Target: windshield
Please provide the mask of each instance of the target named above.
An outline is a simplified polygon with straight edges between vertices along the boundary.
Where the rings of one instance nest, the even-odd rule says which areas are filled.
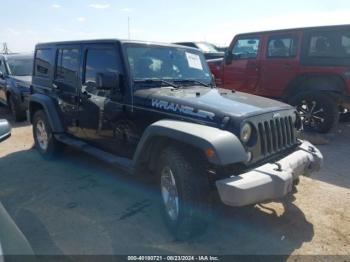
[[[129,46],[126,50],[131,73],[134,81],[151,80],[182,81],[188,81],[190,80],[202,82],[206,84],[210,84],[212,80],[210,71],[203,56],[199,51],[193,50],[188,50],[184,48],[147,46]]]
[[[196,44],[200,50],[201,50],[206,53],[212,53],[219,52],[215,47],[215,46],[208,43],[207,43],[199,42],[201,43],[196,43]]]
[[[19,76],[28,76],[32,75],[33,65],[33,58],[29,57],[20,57],[22,58],[14,57],[8,57],[7,60],[10,72],[10,75]]]

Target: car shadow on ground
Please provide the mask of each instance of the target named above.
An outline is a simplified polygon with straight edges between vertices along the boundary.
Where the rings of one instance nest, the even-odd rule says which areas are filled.
[[[213,255],[234,254],[279,254],[288,255],[313,239],[314,233],[313,225],[306,218],[302,211],[293,203],[294,199],[290,197],[278,204],[279,208],[272,208],[265,205],[235,209],[224,206],[215,201],[215,209],[210,213],[203,212],[203,216],[211,216],[210,226],[205,234],[189,241],[183,242],[176,242],[166,229],[159,211],[158,193],[155,186],[143,183],[138,179],[124,175],[119,171],[89,156],[71,149],[66,149],[61,157],[53,161],[44,161],[34,149],[11,154],[0,158],[0,199],[28,239],[37,254],[106,254],[209,254]]]

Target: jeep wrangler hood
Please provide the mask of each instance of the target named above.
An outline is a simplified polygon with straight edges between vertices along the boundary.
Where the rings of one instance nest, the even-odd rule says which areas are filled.
[[[213,114],[216,116],[230,116],[239,118],[284,110],[290,110],[292,107],[281,102],[241,92],[234,92],[224,89],[216,89],[201,87],[186,87],[177,89],[165,87],[160,88],[155,88],[139,90],[135,92],[135,103],[140,105],[168,111],[179,112],[182,107],[189,107],[194,109],[194,111],[198,111],[198,110]]]

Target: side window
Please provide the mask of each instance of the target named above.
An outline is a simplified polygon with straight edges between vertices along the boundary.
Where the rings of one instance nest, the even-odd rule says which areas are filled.
[[[77,49],[58,49],[57,60],[55,79],[61,81],[68,83],[74,84],[77,80],[77,76],[79,69],[79,50]]]
[[[44,77],[49,77],[50,74],[52,70],[52,61],[51,63],[52,57],[52,50],[50,49],[38,49],[36,50],[35,61],[35,76]]]
[[[331,35],[329,34],[319,34],[317,35],[311,36],[310,41],[309,49],[308,52],[308,56],[313,57],[331,57],[333,52],[332,47],[331,39]]]
[[[256,58],[258,54],[260,42],[260,39],[256,37],[252,37],[254,38],[243,38],[238,40],[233,48],[232,53],[235,57],[239,59],[243,59]]]
[[[350,33],[342,35],[341,44],[342,47],[346,55],[346,56],[350,56]]]
[[[314,33],[310,36],[308,49],[307,53],[309,57],[320,58],[334,58],[341,59],[350,57],[350,31],[326,31],[322,32]]]
[[[99,74],[104,74],[108,73],[111,74],[119,72],[122,72],[122,67],[120,58],[118,53],[113,49],[88,49],[86,55],[86,60],[84,72],[85,77],[84,82],[87,87],[87,92],[100,96],[106,96],[110,94],[110,91],[96,90],[96,86],[97,78]]]
[[[298,45],[298,41],[296,37],[288,36],[276,36],[278,37],[273,37],[269,38],[268,45],[268,49],[267,56],[270,58],[284,58],[295,57],[297,54]]]

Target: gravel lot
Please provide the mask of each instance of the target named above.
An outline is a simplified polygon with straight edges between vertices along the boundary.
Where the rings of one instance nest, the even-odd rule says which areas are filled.
[[[319,146],[325,157],[325,166],[321,173],[315,174],[310,178],[302,178],[297,194],[281,201],[247,208],[235,209],[218,205],[213,214],[213,222],[206,234],[194,240],[183,243],[175,242],[167,230],[158,211],[154,191],[135,179],[127,177],[117,170],[82,153],[66,148],[63,157],[54,161],[44,161],[33,148],[31,128],[28,124],[14,124],[12,137],[0,145],[0,199],[31,244],[36,254],[171,254],[247,254],[350,255],[350,159],[350,124],[342,124],[338,134],[332,136],[330,145]],[[7,111],[3,106],[0,110],[0,118],[9,118]]]

